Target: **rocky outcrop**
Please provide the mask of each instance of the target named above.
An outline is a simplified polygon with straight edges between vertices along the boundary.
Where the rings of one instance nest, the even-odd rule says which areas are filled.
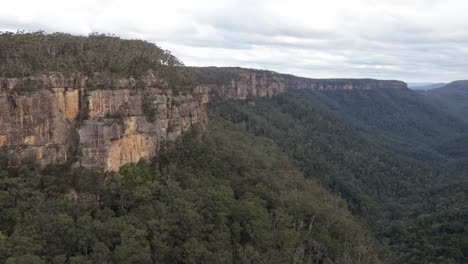
[[[143,158],[147,160],[157,154],[162,143],[166,141],[173,141],[184,131],[195,124],[206,124],[206,111],[201,102],[190,94],[184,95],[174,95],[170,89],[163,89],[151,87],[140,90],[123,89],[113,90],[99,90],[88,92],[86,96],[88,119],[84,120],[78,130],[81,150],[81,165],[90,168],[103,168],[107,170],[116,170],[125,163],[136,162]]]
[[[170,89],[165,81],[150,73],[142,78],[112,78],[96,75],[92,78],[76,73],[65,76],[59,73],[21,78],[0,79],[0,148],[5,149],[10,165],[15,166],[26,160],[31,160],[40,167],[69,162],[88,168],[110,171],[118,170],[122,165],[144,159],[148,160],[159,153],[162,143],[174,140],[194,124],[205,126],[207,119],[205,103],[229,100],[245,100],[255,97],[271,97],[285,92],[289,89],[334,90],[406,89],[406,84],[398,81],[384,81],[365,79],[360,80],[346,79],[310,79],[264,71],[241,69],[237,68],[228,78],[216,79],[219,75],[213,71],[215,78],[195,85],[193,91],[182,93],[175,93]]]
[[[318,91],[335,90],[367,90],[390,89],[407,89],[407,84],[401,81],[389,80],[361,79],[315,79],[303,78],[287,75],[286,76],[286,86],[290,89],[306,89]]]
[[[3,79],[0,84],[0,146],[6,150],[9,163],[14,167],[28,158],[41,167],[51,164],[70,162],[76,163],[84,167],[108,171],[118,170],[120,166],[132,162],[137,162],[141,159],[149,159],[159,152],[162,141],[173,141],[193,124],[205,125],[207,120],[205,108],[200,99],[192,94],[176,94],[168,88],[166,83],[154,76],[148,76],[140,80],[128,79],[109,79],[101,78],[91,79],[78,74],[67,77],[57,74],[45,76],[37,76],[21,79]]]
[[[254,97],[271,97],[285,92],[290,89],[305,89],[317,91],[334,90],[364,90],[387,89],[407,89],[407,85],[404,82],[391,80],[391,81],[368,79],[316,79],[297,77],[292,75],[280,74],[274,72],[234,68],[235,73],[230,79],[211,80],[207,82],[203,80],[196,86],[195,92],[202,95],[204,104],[211,101],[236,100],[243,100]],[[227,71],[222,68],[210,68],[210,72],[220,70]]]
[[[37,92],[32,95],[14,95],[4,92],[0,93],[0,145],[7,149],[10,164],[15,165],[28,158],[35,159],[39,165],[44,166],[51,163],[63,163],[69,159],[70,142],[73,142],[73,132],[76,122],[77,111],[79,98],[79,90],[73,90],[69,91],[62,88],[55,88],[51,90],[42,90]]]
[[[246,72],[238,74],[235,78],[227,81],[223,84],[222,82],[212,83],[206,83],[200,84],[195,87],[195,92],[201,94],[204,102],[205,103],[212,101],[237,100],[243,100],[254,97],[271,97],[285,92],[286,88],[285,79],[278,74],[260,74],[253,72],[246,71]]]

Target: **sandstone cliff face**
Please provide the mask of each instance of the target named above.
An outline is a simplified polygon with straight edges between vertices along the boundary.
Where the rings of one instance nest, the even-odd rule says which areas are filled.
[[[141,159],[149,159],[158,153],[161,143],[167,141],[173,141],[183,132],[195,124],[205,125],[207,118],[205,108],[200,101],[191,95],[174,95],[171,90],[151,87],[139,90],[124,89],[112,90],[99,90],[88,92],[85,97],[88,104],[88,119],[84,120],[78,130],[81,150],[81,165],[90,168],[102,168],[106,170],[118,170],[120,166],[132,162],[137,162]]]
[[[9,160],[12,165],[16,165],[28,158],[35,158],[40,166],[44,166],[51,163],[62,163],[68,160],[70,144],[73,140],[72,132],[76,122],[74,119],[77,113],[77,105],[78,95],[77,91],[67,91],[63,89],[57,88],[52,90],[43,90],[39,91],[32,96],[28,95],[19,95],[15,96],[4,92],[0,93],[0,145],[8,149],[8,154]]]
[[[271,97],[285,92],[289,89],[334,90],[406,89],[406,83],[395,81],[337,79],[326,80],[301,78],[294,76],[246,69],[239,72],[230,79],[208,83],[198,83],[192,92],[175,94],[168,86],[166,82],[150,74],[140,79],[128,78],[113,79],[96,77],[90,78],[81,74],[71,74],[66,77],[58,73],[46,75],[40,75],[19,79],[0,79],[0,148],[5,149],[11,166],[15,166],[28,159],[33,160],[40,168],[52,164],[71,162],[83,167],[107,171],[115,171],[125,164],[151,158],[157,155],[163,142],[174,140],[193,125],[198,124],[204,127],[207,122],[206,103],[230,100],[245,100],[255,97]]]
[[[285,80],[280,75],[262,74],[247,71],[242,73],[235,79],[230,80],[225,84],[214,83],[210,84],[201,84],[196,86],[195,93],[199,93],[203,95],[203,102],[206,103],[211,101],[236,100],[243,100],[254,97],[270,97],[286,92]]]
[[[213,83],[202,83],[197,85],[194,91],[202,95],[204,104],[212,101],[235,100],[244,100],[254,97],[271,97],[283,93],[290,89],[305,89],[318,91],[327,90],[363,90],[386,89],[407,89],[406,83],[399,81],[387,81],[368,79],[315,79],[305,78],[271,72],[252,70],[245,69],[234,78],[230,80]]]
[[[314,79],[302,78],[291,76],[286,76],[286,86],[290,89],[306,89],[319,91],[328,90],[366,90],[389,89],[407,89],[407,86],[404,82],[391,80],[358,79]]]
[[[57,164],[69,161],[75,162],[84,167],[108,171],[118,170],[120,166],[132,162],[137,162],[141,159],[149,159],[158,153],[162,142],[173,141],[184,131],[194,124],[206,125],[207,119],[205,108],[200,99],[190,94],[174,94],[164,82],[153,76],[138,81],[131,79],[109,80],[91,80],[81,74],[65,78],[59,74],[47,76],[39,76],[23,79],[5,79],[1,81],[0,100],[0,146],[6,149],[9,163],[14,166],[27,159],[33,160],[38,166],[43,167],[50,164]],[[42,88],[34,90],[23,90],[26,83]],[[104,89],[94,89],[100,86]]]

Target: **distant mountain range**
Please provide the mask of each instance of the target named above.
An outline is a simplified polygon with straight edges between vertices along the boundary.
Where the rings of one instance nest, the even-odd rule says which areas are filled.
[[[415,90],[429,90],[439,88],[444,86],[448,84],[446,83],[407,83],[409,88]]]
[[[461,118],[466,121],[468,121],[468,80],[458,80],[450,83],[442,87],[435,89],[429,90],[424,92],[425,95],[432,100],[442,108],[446,111],[452,114]]]

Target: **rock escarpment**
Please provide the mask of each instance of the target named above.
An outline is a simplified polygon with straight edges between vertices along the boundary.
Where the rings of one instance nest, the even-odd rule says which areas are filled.
[[[235,75],[232,79],[231,79],[208,83],[202,83],[196,86],[194,92],[203,95],[203,102],[206,103],[212,101],[237,100],[243,100],[254,97],[270,97],[286,92],[285,80],[279,74],[259,74],[250,71],[246,71]]]
[[[30,159],[41,167],[51,164],[73,162],[84,167],[108,171],[116,170],[124,164],[150,158],[157,154],[163,142],[175,140],[180,134],[194,124],[205,125],[207,117],[205,109],[200,100],[191,93],[174,93],[165,82],[151,75],[141,79],[110,79],[100,78],[94,79],[78,74],[65,77],[60,74],[52,74],[19,79],[5,79],[1,80],[0,103],[0,146],[5,149],[10,165],[15,166],[26,160]]]
[[[0,79],[0,147],[6,152],[9,164],[15,166],[29,159],[42,168],[50,164],[60,164],[68,162],[84,167],[106,171],[115,171],[125,164],[149,159],[158,154],[164,142],[173,141],[186,130],[197,123],[204,128],[207,122],[206,103],[230,100],[245,100],[255,97],[270,97],[283,93],[290,89],[330,90],[377,89],[406,89],[406,84],[398,81],[392,81],[340,79],[310,79],[264,71],[241,69],[221,78],[217,75],[216,68],[210,69],[215,76],[209,80],[197,81],[192,90],[184,92],[174,92],[165,81],[150,73],[138,79],[130,78],[108,78],[96,76],[92,78],[79,73],[63,75],[58,73],[20,78]]]
[[[236,68],[232,68],[233,73],[226,76],[226,68],[217,68],[212,67],[204,69],[215,72],[214,77],[217,71],[224,71],[217,80],[217,77],[207,79],[199,76],[199,84],[195,87],[195,92],[202,94],[204,102],[230,100],[243,100],[254,97],[271,97],[285,92],[290,89],[305,89],[317,91],[336,90],[364,90],[387,89],[407,89],[406,83],[400,81],[390,80],[358,79],[316,79],[297,77],[292,75],[280,74],[274,72]]]
[[[407,89],[407,84],[401,81],[391,80],[360,79],[314,79],[304,78],[286,75],[286,85],[288,88],[303,89],[307,89],[320,91],[333,90],[365,90],[388,89]]]

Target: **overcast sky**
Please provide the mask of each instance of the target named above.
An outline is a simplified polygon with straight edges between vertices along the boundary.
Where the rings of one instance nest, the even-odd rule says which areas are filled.
[[[184,1],[174,0],[81,0],[77,1],[57,0],[2,0],[0,12],[0,31],[23,29],[28,30],[41,30],[86,35],[92,32],[113,33],[124,38],[138,38],[147,40],[169,50],[187,65],[196,66],[238,66],[266,69],[303,76],[321,78],[338,77],[398,79],[410,82],[432,82],[468,79],[468,1],[464,0],[276,0],[188,0]]]

